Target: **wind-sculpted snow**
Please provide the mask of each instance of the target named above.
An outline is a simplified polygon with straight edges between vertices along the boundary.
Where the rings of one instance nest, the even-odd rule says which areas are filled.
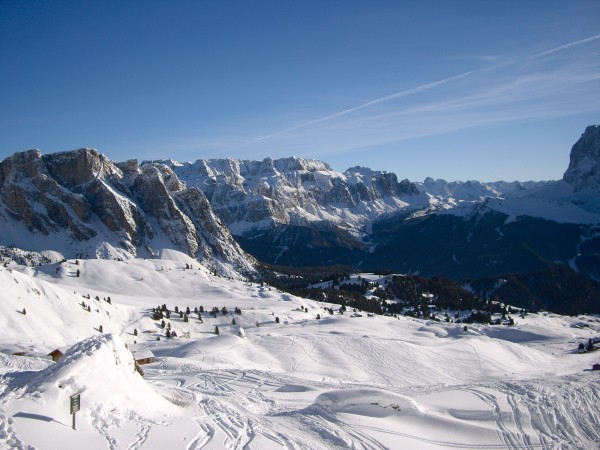
[[[546,313],[515,317],[515,326],[444,323],[411,318],[340,314],[337,305],[299,298],[268,286],[217,277],[185,254],[166,250],[164,259],[82,260],[28,267],[12,263],[0,268],[0,352],[0,448],[80,449],[82,441],[87,449],[215,449],[220,448],[369,449],[399,448],[424,449],[596,449],[600,438],[598,403],[600,391],[592,364],[599,362],[597,352],[576,353],[577,344],[600,335],[600,318],[592,316],[569,317]],[[166,321],[179,337],[167,338],[159,320],[152,320],[152,309],[164,303],[172,313]],[[130,349],[139,354],[153,352],[156,362],[142,366],[144,378],[136,372]],[[77,430],[72,430],[68,396],[81,391],[81,411],[76,414]],[[59,346],[66,352],[56,364],[43,356]],[[187,322],[174,310],[192,310]],[[202,322],[194,309],[203,306]],[[214,318],[208,312],[215,307],[220,311]],[[323,309],[333,307],[333,316]]]
[[[121,338],[111,334],[102,334],[89,337],[69,348],[58,362],[38,371],[29,371],[8,373],[4,375],[5,390],[3,395],[28,400],[40,399],[45,401],[66,403],[69,396],[80,392],[84,399],[86,408],[91,411],[100,410],[122,414],[128,413],[132,405],[139,414],[172,414],[178,412],[176,407],[152,389],[136,370],[133,355]],[[98,383],[87,383],[92,379],[102,380]]]

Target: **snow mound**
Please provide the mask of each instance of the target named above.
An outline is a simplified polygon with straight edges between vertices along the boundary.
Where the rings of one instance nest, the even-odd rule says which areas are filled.
[[[178,408],[151,388],[136,369],[132,353],[120,337],[110,334],[103,334],[90,337],[72,346],[57,363],[51,365],[45,369],[35,372],[30,371],[6,374],[7,387],[0,397],[3,400],[10,396],[45,404],[62,409],[69,404],[69,397],[77,393],[81,393],[81,411],[96,417],[108,411],[113,416],[123,414],[128,418],[130,411],[141,417],[153,416],[158,413],[171,414],[176,413]]]
[[[403,395],[376,389],[343,389],[335,391],[323,393],[317,397],[314,404],[323,408],[333,413],[341,413],[372,417],[405,416],[421,416],[422,412],[417,403],[412,399]]]

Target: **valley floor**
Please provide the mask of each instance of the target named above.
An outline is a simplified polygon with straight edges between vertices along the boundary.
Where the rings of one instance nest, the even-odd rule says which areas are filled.
[[[81,261],[30,269],[16,266],[0,269],[0,448],[36,449],[262,449],[273,448],[312,449],[344,448],[375,449],[596,449],[600,440],[600,378],[591,365],[600,362],[600,352],[576,354],[577,344],[600,335],[600,320],[595,317],[568,318],[551,314],[533,314],[518,319],[515,327],[470,325],[446,324],[401,317],[330,315],[323,311],[329,304],[298,298],[265,286],[215,277],[200,268],[184,269],[198,264],[174,254],[171,260]],[[159,322],[151,319],[151,309],[164,303],[170,308],[228,308],[227,314],[202,315],[202,323],[192,311],[188,323],[172,312],[169,322],[179,337],[167,340]],[[142,366],[144,378],[135,373],[124,344],[137,352],[152,350],[156,362]],[[73,430],[68,400],[76,392],[81,392],[81,410],[76,414],[77,430]],[[75,346],[56,364],[44,356],[54,348]],[[80,303],[92,305],[89,313]],[[238,306],[243,314],[230,313]],[[21,350],[26,356],[11,355]]]

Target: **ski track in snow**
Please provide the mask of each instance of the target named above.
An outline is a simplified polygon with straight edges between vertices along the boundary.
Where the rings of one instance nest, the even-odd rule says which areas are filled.
[[[522,319],[515,327],[470,326],[465,333],[462,324],[439,324],[404,318],[327,315],[322,313],[327,304],[299,298],[270,289],[213,277],[209,273],[181,280],[179,263],[161,260],[162,272],[155,271],[156,264],[138,260],[125,262],[80,260],[81,278],[48,277],[43,270],[0,270],[4,291],[0,293],[0,343],[10,350],[0,352],[0,449],[45,449],[55,433],[61,449],[80,448],[74,436],[83,436],[89,449],[136,450],[161,448],[204,449],[368,449],[421,448],[585,450],[598,448],[600,440],[600,388],[596,372],[588,371],[597,353],[578,355],[573,352],[576,344],[600,332],[598,318],[570,318],[541,314]],[[195,316],[186,324],[175,313],[169,321],[179,334],[190,333],[190,338],[156,340],[164,331],[150,317],[150,309],[165,302],[170,306],[241,307],[243,315],[235,315],[238,325],[233,327],[231,313],[212,318],[205,314],[202,324]],[[143,366],[144,378],[135,377],[122,387],[114,383],[106,395],[121,389],[120,397],[93,403],[93,388],[100,389],[107,379],[120,380],[134,371],[125,346],[136,341],[156,354],[156,362]],[[69,365],[61,367],[42,357],[51,349],[90,337],[94,345],[80,349],[82,359],[63,357],[84,372],[72,373]],[[77,434],[70,429],[64,401],[77,389],[83,389],[83,409]],[[145,287],[138,295],[139,277],[156,282],[156,294]],[[92,312],[81,307],[82,295],[91,294]],[[37,354],[16,357],[8,351],[37,349]],[[116,336],[98,334],[97,327],[101,323]],[[127,397],[129,388],[149,398]],[[111,293],[112,304],[94,299]],[[243,326],[247,339],[237,337],[238,326]],[[101,365],[85,369],[88,361],[102,361]],[[113,279],[121,285],[98,288]],[[211,332],[217,324],[222,331],[218,337]],[[114,374],[130,363],[130,372]],[[94,359],[97,351],[108,359]],[[42,329],[44,345],[37,342]],[[27,316],[18,312],[27,306]],[[156,411],[145,411],[160,403]]]

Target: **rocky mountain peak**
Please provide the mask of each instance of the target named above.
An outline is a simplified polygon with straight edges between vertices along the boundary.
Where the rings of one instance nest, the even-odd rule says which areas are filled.
[[[91,148],[84,148],[76,150],[56,153],[41,156],[51,176],[57,180],[62,185],[68,187],[72,187],[86,183],[97,178],[112,177],[122,177],[121,171],[105,156],[101,154],[96,150]]]
[[[215,216],[204,194],[196,188],[188,189],[171,168],[161,163],[138,164],[136,160],[116,164],[94,149],[85,149],[43,155],[38,149],[18,153],[0,162],[0,223],[7,232],[0,236],[0,245],[14,245],[29,250],[43,250],[51,239],[56,250],[72,257],[111,257],[103,249],[112,248],[119,255],[154,256],[167,247],[181,251],[211,267],[227,272],[232,269],[241,272],[253,272],[253,260],[240,249],[225,226]]]
[[[569,166],[562,179],[572,186],[577,191],[587,189],[600,187],[600,125],[593,125],[587,127],[585,131],[579,139],[573,146],[571,150]]]

